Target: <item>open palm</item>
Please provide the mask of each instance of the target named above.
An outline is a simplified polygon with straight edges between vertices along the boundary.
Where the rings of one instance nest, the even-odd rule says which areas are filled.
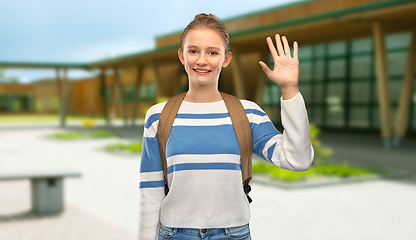
[[[274,63],[274,67],[273,71],[262,61],[258,62],[269,79],[275,83],[281,88],[294,87],[298,87],[299,69],[298,51],[298,47],[297,42],[294,42],[294,46],[293,57],[291,55],[289,45],[286,37],[284,35],[281,40],[279,34],[275,34],[276,41],[277,51],[273,44],[272,40],[269,36],[267,39],[268,46],[272,55]],[[281,44],[283,40],[283,45]]]

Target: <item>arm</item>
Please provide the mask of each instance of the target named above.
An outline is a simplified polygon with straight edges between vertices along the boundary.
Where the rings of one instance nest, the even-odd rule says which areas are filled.
[[[157,239],[161,203],[165,196],[164,191],[164,179],[157,136],[157,125],[160,112],[155,111],[159,106],[158,104],[150,109],[146,115],[143,140],[140,169],[139,195],[139,219],[138,240],[145,240],[150,239],[152,240]]]
[[[270,132],[271,136],[265,138],[260,141],[267,141],[262,149],[263,157],[279,167],[290,170],[299,171],[307,170],[310,166],[313,160],[314,154],[310,139],[309,124],[305,105],[302,97],[299,91],[299,87],[298,83],[299,75],[298,46],[296,42],[294,44],[293,58],[291,55],[289,45],[286,37],[282,37],[283,45],[278,34],[275,35],[276,40],[277,52],[270,37],[267,38],[267,42],[274,61],[274,71],[270,70],[264,62],[259,62],[267,77],[279,86],[282,90],[281,105],[281,111],[282,123],[285,130],[282,134],[273,135],[273,131]]]
[[[303,171],[308,170],[313,161],[314,151],[310,139],[310,134],[308,118],[306,109],[302,95],[299,92],[294,98],[287,100],[283,100],[283,96],[281,99],[281,112],[282,124],[284,128],[282,139],[282,145],[278,147],[274,150],[276,157],[273,159],[278,166],[285,169],[296,171]]]
[[[247,106],[253,110],[247,110],[249,114],[249,119],[252,131],[253,141],[253,152],[257,155],[269,162],[281,168],[296,171],[304,171],[308,169],[312,163],[314,155],[313,149],[310,140],[309,125],[305,105],[301,94],[299,92],[295,97],[289,100],[285,100],[281,99],[281,111],[282,123],[284,128],[283,135],[278,131],[270,120],[266,113],[258,106],[254,102],[252,106]]]

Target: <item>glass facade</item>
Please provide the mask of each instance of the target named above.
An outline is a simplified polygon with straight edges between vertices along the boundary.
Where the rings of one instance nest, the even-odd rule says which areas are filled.
[[[155,100],[155,84],[152,82],[146,82],[141,85],[139,96],[139,101],[142,102],[154,102]],[[122,86],[123,94],[122,92],[123,100],[125,103],[134,102],[135,86],[134,84],[127,84]],[[112,86],[107,86],[106,89],[107,101],[111,101],[112,95]],[[115,102],[119,102],[119,100],[117,96],[116,97]]]
[[[374,45],[372,37],[299,47],[300,74],[299,78],[300,90],[306,102],[310,122],[324,129],[338,129],[353,130],[380,131],[380,122],[374,54]],[[387,35],[385,39],[386,44],[391,105],[393,117],[397,113],[411,37],[410,31]],[[280,110],[280,104],[279,99],[281,95],[280,89],[271,81],[266,81],[263,105],[275,110]],[[416,85],[413,92],[409,118],[408,132],[416,132]],[[280,129],[280,114],[273,114],[272,120]]]
[[[0,112],[19,112],[32,111],[34,110],[33,97],[32,95],[28,94],[0,94]]]

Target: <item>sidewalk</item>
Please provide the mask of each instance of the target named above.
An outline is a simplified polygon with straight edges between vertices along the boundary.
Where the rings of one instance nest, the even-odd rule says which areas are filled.
[[[123,139],[110,139],[84,140],[65,142],[47,140],[43,138],[46,134],[64,130],[58,128],[44,126],[37,128],[0,128],[0,171],[11,171],[24,168],[28,170],[43,169],[72,169],[82,171],[83,177],[65,180],[65,212],[59,215],[41,217],[30,215],[30,184],[26,181],[0,182],[0,240],[124,240],[135,239],[138,219],[138,194],[137,190],[139,158],[134,156],[120,156],[107,153],[101,150],[104,145],[120,141],[139,140],[143,131],[139,128],[127,128],[121,131]],[[386,179],[359,183],[293,190],[285,190],[261,185],[253,184],[251,196],[254,201],[251,205],[252,219],[250,224],[253,239],[318,240],[381,240],[385,239],[406,240],[416,239],[416,231],[412,224],[416,219],[416,184],[408,181],[411,177],[404,179]],[[362,137],[349,138],[328,134],[322,134],[323,144],[334,148],[336,158],[341,162],[344,158],[364,164],[381,166],[415,173],[416,165],[415,150],[410,147],[403,150],[384,150],[376,145],[377,139],[369,138],[359,142]],[[370,142],[372,146],[364,147],[364,142]]]

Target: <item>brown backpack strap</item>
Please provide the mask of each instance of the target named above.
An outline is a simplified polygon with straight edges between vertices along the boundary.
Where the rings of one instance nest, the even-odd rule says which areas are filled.
[[[236,135],[239,145],[242,177],[244,190],[250,203],[252,201],[248,194],[251,189],[249,183],[252,178],[252,137],[251,128],[243,106],[237,97],[225,93],[221,93],[229,113]],[[166,146],[173,123],[182,102],[187,92],[180,94],[173,97],[167,102],[160,115],[157,131],[158,138],[165,183],[165,194],[166,196],[169,190],[167,180]]]
[[[250,193],[250,188],[249,183],[252,178],[252,136],[250,124],[245,112],[244,108],[238,98],[234,96],[225,93],[221,93],[224,100],[230,116],[236,135],[239,145],[240,149],[242,178],[246,195],[249,191]],[[250,202],[252,202],[248,195],[247,196]]]
[[[167,176],[167,171],[166,150],[166,146],[172,126],[175,119],[178,111],[183,100],[186,94],[186,92],[175,96],[168,100],[162,111],[160,115],[157,129],[157,133],[158,139],[161,158],[162,166],[164,175],[165,185],[165,195],[168,191]]]

